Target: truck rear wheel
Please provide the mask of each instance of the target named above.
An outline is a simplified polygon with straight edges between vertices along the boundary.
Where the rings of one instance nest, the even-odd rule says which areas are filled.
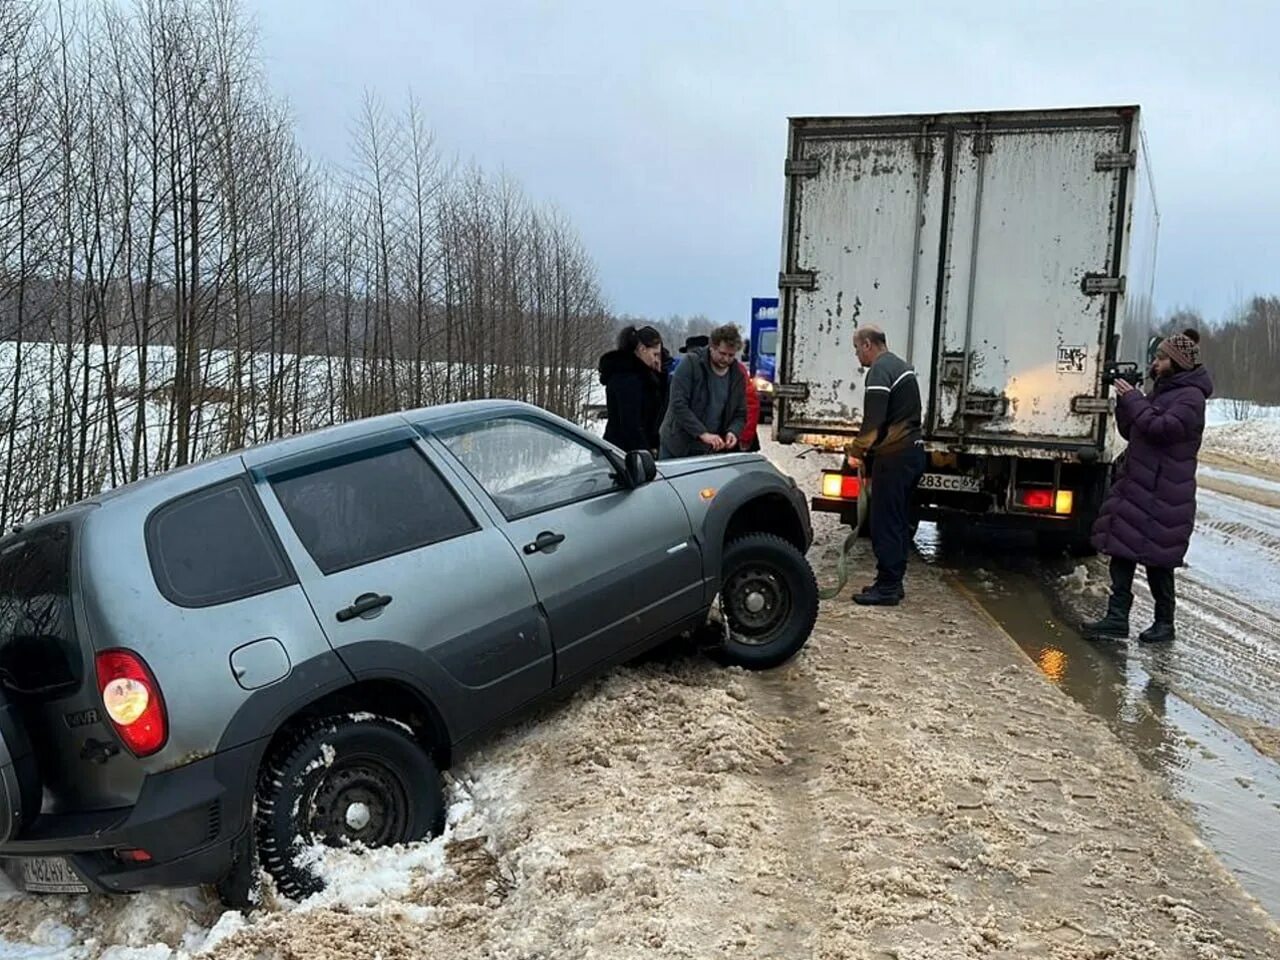
[[[755,670],[776,667],[793,657],[806,643],[816,622],[819,601],[816,577],[806,558],[795,546],[776,535],[756,533],[729,542],[723,558],[720,600],[722,614],[730,632],[711,653],[719,662]]]

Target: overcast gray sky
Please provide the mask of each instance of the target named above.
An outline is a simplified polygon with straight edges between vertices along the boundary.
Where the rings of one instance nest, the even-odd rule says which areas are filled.
[[[315,155],[343,163],[348,155],[349,131],[366,87],[397,108],[412,87],[443,149],[492,170],[506,169],[535,200],[553,201],[569,214],[599,266],[603,289],[614,310],[651,315],[705,313],[715,320],[746,321],[751,295],[772,295],[778,269],[787,120],[791,115],[862,114],[1139,103],[1143,108],[1162,220],[1156,293],[1160,306],[1193,305],[1217,320],[1254,292],[1280,293],[1280,90],[1280,3],[1195,4],[903,3],[873,7],[822,0],[785,4],[746,2],[495,3],[482,0],[249,0],[258,20],[267,76],[294,111],[302,144]]]

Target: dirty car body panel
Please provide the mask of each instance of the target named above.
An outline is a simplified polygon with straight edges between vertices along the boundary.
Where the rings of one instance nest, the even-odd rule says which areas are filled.
[[[486,400],[372,418],[282,440],[142,480],[27,525],[0,541],[0,769],[6,787],[0,811],[0,859],[64,858],[88,889],[115,892],[216,882],[226,874],[249,836],[258,771],[273,739],[295,719],[365,684],[392,684],[412,692],[430,716],[426,745],[441,756],[498,729],[514,714],[703,621],[717,590],[722,542],[737,508],[755,501],[796,514],[790,523],[803,547],[811,539],[807,508],[795,485],[758,456],[735,455],[666,463],[648,482],[636,483],[624,470],[624,453],[565,420],[526,404]],[[151,752],[136,752],[106,711],[96,672],[102,654],[123,649],[144,663],[163,702],[164,741]]]

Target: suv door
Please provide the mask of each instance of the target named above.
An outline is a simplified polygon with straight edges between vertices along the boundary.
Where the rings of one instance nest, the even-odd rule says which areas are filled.
[[[519,552],[550,623],[556,654],[556,680],[560,683],[603,662],[624,659],[628,651],[700,612],[703,604],[702,560],[683,502],[666,481],[660,479],[632,489],[624,486],[604,448],[541,417],[516,413],[440,430],[438,440],[459,462],[492,504],[509,540]]]
[[[482,728],[551,687],[553,663],[550,637],[523,565],[504,536],[478,509],[474,497],[453,487],[433,462],[420,438],[409,426],[278,461],[257,470],[264,503],[294,559],[301,583],[333,647],[356,676],[402,676],[429,689],[456,739]]]

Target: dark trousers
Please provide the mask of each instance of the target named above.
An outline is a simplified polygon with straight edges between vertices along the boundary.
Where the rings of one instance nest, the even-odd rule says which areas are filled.
[[[913,445],[900,452],[874,455],[871,465],[870,521],[872,545],[877,561],[877,585],[891,590],[901,586],[905,575],[911,540],[909,509],[912,495],[925,470],[925,455],[922,445]]]
[[[1146,571],[1148,583],[1155,603],[1155,622],[1173,624],[1175,609],[1175,577],[1173,569],[1147,566]],[[1132,589],[1137,563],[1113,556],[1110,561],[1110,569],[1112,596],[1127,612],[1133,600]]]

